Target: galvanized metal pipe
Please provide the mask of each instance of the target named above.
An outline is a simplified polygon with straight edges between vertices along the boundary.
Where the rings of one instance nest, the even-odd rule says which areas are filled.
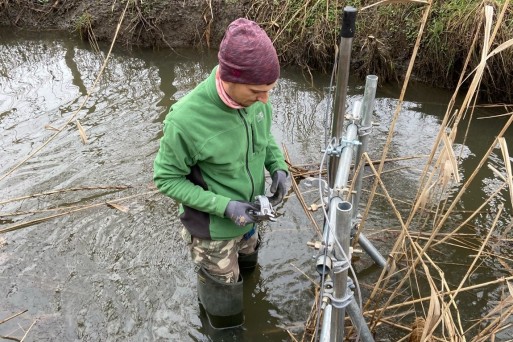
[[[336,137],[338,141],[341,138],[344,127],[345,106],[351,56],[352,44],[355,32],[355,23],[357,11],[353,6],[345,6],[342,20],[341,39],[339,49],[339,58],[337,64],[337,76],[336,80],[337,94],[335,101],[332,123],[332,137]],[[328,175],[330,187],[333,187],[335,176],[337,172],[337,159],[335,156],[331,156],[329,163]]]
[[[360,233],[358,239],[358,243],[362,248],[373,260],[377,265],[383,268],[385,268],[387,264],[386,260],[370,241],[367,239],[363,233]]]
[[[337,261],[346,262],[338,267],[334,267],[333,272],[334,297],[338,299],[345,299],[347,292],[348,269],[350,261],[349,259],[350,235],[352,224],[351,214],[352,206],[350,202],[346,201],[341,201],[337,203],[336,212],[336,230],[335,235],[339,243],[335,243],[333,250]],[[335,308],[332,315],[331,326],[331,341],[343,341],[345,337],[344,323],[345,319],[345,308]]]
[[[370,330],[356,301],[354,296],[352,300],[347,307],[347,312],[350,317],[353,324],[356,328],[358,332],[361,342],[374,342],[374,339]]]
[[[353,205],[349,202],[342,200],[340,195],[330,199],[329,208],[329,218],[324,227],[323,237],[326,244],[325,248],[330,248],[329,254],[333,254],[335,261],[345,261],[346,263],[335,265],[331,264],[332,259],[322,255],[317,259],[317,268],[322,277],[327,276],[332,270],[334,290],[333,297],[339,303],[333,312],[333,305],[327,305],[324,309],[323,321],[321,330],[320,341],[324,342],[333,341],[343,341],[345,337],[344,325],[345,309],[340,303],[346,296],[347,291],[348,269],[350,261],[350,235],[352,227],[352,211]],[[354,123],[347,126],[346,133],[346,140],[342,141],[344,126],[346,90],[348,82],[350,61],[352,42],[355,32],[356,8],[347,6],[344,11],[339,52],[339,60],[337,66],[337,93],[332,124],[332,137],[335,137],[338,144],[344,144],[340,159],[333,155],[330,158],[328,173],[330,189],[343,190],[347,185],[358,129]],[[349,311],[360,316],[354,321],[366,325],[357,306]],[[335,223],[335,233],[331,235],[329,222]],[[333,235],[336,235],[337,244]]]
[[[339,189],[344,188],[347,186],[353,155],[354,145],[350,143],[343,148],[341,156],[339,159],[339,165],[337,168],[336,180],[334,186]],[[331,248],[334,244],[335,236],[330,231],[329,222],[333,223],[336,222],[336,218],[337,208],[342,199],[338,197],[333,197],[330,201],[328,209],[328,213],[329,217],[323,228],[323,240],[326,244],[325,248]],[[327,258],[323,255],[319,255],[317,259],[316,268],[321,277],[330,272],[332,267],[330,258]],[[351,123],[347,128],[345,140],[348,141],[355,141],[357,134],[357,126]],[[346,237],[350,240],[350,232]]]
[[[324,308],[323,315],[323,320],[321,328],[321,332],[319,340],[321,342],[330,342],[330,334],[331,332],[330,327],[332,316],[332,305],[328,305]]]
[[[366,162],[360,159],[363,153],[367,151],[368,145],[370,138],[370,129],[372,122],[372,116],[374,109],[375,96],[377,87],[378,77],[374,75],[367,75],[364,96],[361,109],[361,113],[352,113],[355,115],[361,114],[360,126],[360,130],[358,133],[359,140],[362,144],[357,147],[357,155],[356,159],[357,163]],[[363,233],[359,234],[358,242],[361,246],[379,267],[386,267],[386,260],[366,237]],[[352,197],[353,211],[352,217],[356,220],[361,195],[362,183],[364,173],[362,168],[355,181],[355,193]]]
[[[333,190],[338,190],[346,188],[348,182],[350,171],[355,149],[355,144],[357,136],[358,128],[355,124],[352,123],[347,126],[347,128],[344,144],[340,158],[334,183]]]
[[[317,258],[316,264],[316,268],[321,277],[323,277],[331,273],[332,269],[332,261],[333,249],[335,238],[335,232],[330,230],[330,222],[334,228],[335,227],[336,217],[336,209],[338,205],[342,200],[338,197],[332,197],[328,205],[328,220],[325,221],[323,229],[323,240],[325,244],[324,248],[328,250],[320,254]]]
[[[351,50],[353,38],[342,38],[339,47],[339,59],[337,65],[337,79],[336,84],[337,96],[335,97],[334,110],[334,115],[332,121],[332,136],[335,137],[340,138],[342,134],[344,125],[346,95],[349,76],[349,71],[351,54]]]
[[[375,95],[378,81],[378,77],[374,75],[368,75],[366,78],[366,82],[363,101],[362,100],[361,115],[361,121],[359,136],[359,140],[361,143],[357,150],[356,163],[364,163],[366,162],[361,160],[363,153],[367,151],[370,135],[370,129],[372,122],[372,116],[374,109]],[[355,185],[356,194],[351,198],[353,198],[352,202],[355,209],[353,212],[353,218],[356,218],[358,211],[361,194],[362,182],[364,171],[362,166],[361,169],[357,177]],[[362,128],[366,130],[362,134]]]
[[[352,226],[352,221],[351,217],[352,209],[352,204],[347,201],[342,201],[337,204],[336,211],[336,236],[339,244],[335,244],[334,249],[334,254],[336,259],[340,261],[343,260],[347,260],[348,264],[351,261],[347,259],[350,254],[350,234]],[[347,283],[347,277],[343,280]]]

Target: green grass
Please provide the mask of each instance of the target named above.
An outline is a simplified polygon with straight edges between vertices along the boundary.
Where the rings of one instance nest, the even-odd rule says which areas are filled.
[[[75,21],[74,22],[74,31],[79,32],[80,37],[83,39],[89,39],[89,33],[91,29],[92,25],[92,20],[93,20],[92,16],[88,12],[84,12],[81,16],[77,17]]]

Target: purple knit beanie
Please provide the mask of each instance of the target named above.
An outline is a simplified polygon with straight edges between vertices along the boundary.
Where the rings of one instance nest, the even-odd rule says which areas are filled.
[[[243,18],[239,18],[231,23],[227,29],[220,45],[218,56],[220,68],[220,76],[221,80],[229,82],[247,84],[266,85],[274,83],[280,77],[280,68],[277,53],[270,39],[267,35],[265,31],[254,22]]]

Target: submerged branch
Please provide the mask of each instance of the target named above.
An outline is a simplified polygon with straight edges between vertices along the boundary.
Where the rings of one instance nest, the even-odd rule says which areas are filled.
[[[29,310],[27,309],[24,310],[11,316],[0,321],[0,324],[2,324],[10,320],[23,314]]]
[[[35,198],[39,197],[63,193],[76,191],[95,190],[123,190],[128,189],[133,187],[129,185],[122,185],[120,186],[86,186],[63,189],[52,190],[40,193],[32,194],[19,197],[0,201],[0,205],[1,205],[13,202],[20,201],[31,198]]]
[[[111,206],[111,203],[121,202],[129,199],[138,197],[142,196],[155,194],[159,192],[158,190],[154,190],[140,194],[137,194],[117,199],[109,200],[105,202],[92,204],[87,206],[71,210],[61,213],[40,218],[36,219],[26,222],[19,223],[6,228],[0,230],[0,235],[5,233],[14,231],[23,228],[44,222],[49,220],[67,215],[84,210],[95,208],[103,206]]]

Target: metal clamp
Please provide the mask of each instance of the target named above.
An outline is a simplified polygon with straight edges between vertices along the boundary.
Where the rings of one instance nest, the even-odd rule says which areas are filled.
[[[334,297],[331,293],[326,293],[325,296],[329,298],[332,306],[338,309],[341,309],[346,307],[351,303],[353,296],[353,292],[348,289],[346,291],[346,295],[342,298],[338,298]]]
[[[254,217],[256,221],[262,221],[267,220],[272,222],[276,222],[276,218],[274,209],[269,201],[268,197],[263,195],[259,195],[255,197],[255,204],[261,209],[258,211],[251,210],[249,213]]]
[[[332,306],[338,309],[346,308],[351,302],[353,297],[353,293],[350,288],[353,283],[351,278],[348,278],[348,285],[345,296],[342,298],[338,298],[334,296],[334,288],[332,280],[327,280],[324,285],[323,294],[323,303],[326,303],[328,299]]]
[[[333,272],[335,273],[339,273],[344,271],[350,268],[350,264],[348,260],[333,260],[332,264],[333,266]]]
[[[348,140],[342,139],[341,142],[342,147],[345,147],[351,145],[361,145],[362,143],[358,140],[357,139],[353,140]]]
[[[340,157],[344,148],[348,146],[352,146],[361,145],[362,143],[358,140],[350,140],[340,139],[340,141],[338,145],[337,146],[329,147],[325,150],[321,150],[321,152],[326,152],[327,155]]]
[[[362,136],[370,135],[372,133],[373,127],[371,124],[370,126],[362,127],[364,126],[359,127],[358,132],[359,137],[364,137]]]

